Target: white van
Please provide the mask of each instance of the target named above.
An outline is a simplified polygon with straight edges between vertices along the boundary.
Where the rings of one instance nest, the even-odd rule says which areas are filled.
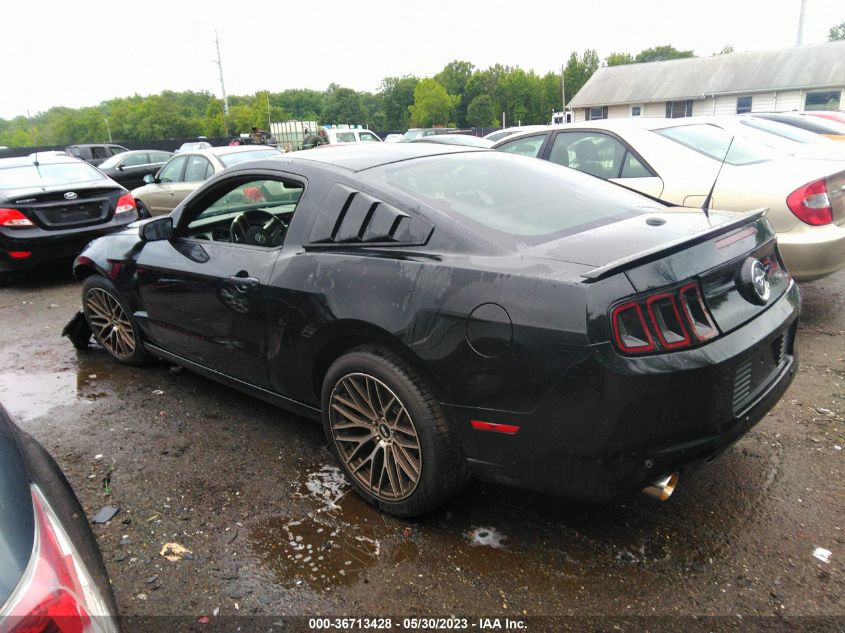
[[[346,129],[330,128],[326,128],[326,130],[330,144],[369,142],[382,142],[382,139],[377,136],[374,132],[364,129],[350,128]]]

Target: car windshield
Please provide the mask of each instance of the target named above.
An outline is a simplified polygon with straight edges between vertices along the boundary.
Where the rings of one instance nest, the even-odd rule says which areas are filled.
[[[509,248],[517,248],[540,243],[652,211],[666,209],[661,203],[614,184],[558,165],[530,158],[494,152],[469,152],[423,158],[384,165],[364,172],[362,176],[380,186],[396,190],[449,216],[468,227]]]
[[[102,162],[99,166],[100,169],[107,169],[115,167],[118,163],[126,157],[126,153],[120,153],[112,156]]]
[[[181,145],[180,149],[183,151],[191,151],[204,148],[204,143],[200,142],[191,142],[189,143],[185,143]]]
[[[266,148],[249,151],[217,155],[218,160],[226,167],[228,167],[253,160],[265,158],[269,158],[280,155],[279,150]]]
[[[37,166],[33,164],[19,165],[4,168],[0,165],[0,189],[14,189],[48,187],[63,185],[69,185],[99,181],[106,178],[97,169],[84,162],[41,164]]]
[[[741,121],[743,125],[800,143],[832,142],[830,139],[797,127],[771,120],[754,118]]]
[[[751,139],[735,136],[721,128],[708,124],[693,124],[657,129],[656,133],[661,135],[720,162],[724,159],[730,165],[744,165],[768,161],[776,157],[775,153],[764,145]],[[729,146],[730,150],[726,156]]]

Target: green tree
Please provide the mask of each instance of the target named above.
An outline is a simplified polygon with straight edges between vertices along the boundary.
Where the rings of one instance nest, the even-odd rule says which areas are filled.
[[[691,50],[683,51],[676,49],[670,45],[664,45],[646,49],[637,54],[634,62],[639,63],[669,60],[673,59],[694,57],[694,52]]]
[[[442,71],[436,74],[433,79],[445,87],[448,94],[460,97],[455,113],[458,125],[462,127],[466,125],[466,114],[469,101],[464,98],[465,88],[467,82],[474,72],[475,68],[471,62],[455,60],[446,65]]]
[[[572,52],[564,70],[565,95],[568,103],[595,72],[599,67],[600,63],[596,51],[592,49],[588,49],[579,57],[576,52]]]
[[[366,114],[362,101],[361,95],[352,89],[339,87],[332,83],[329,88],[321,117],[324,122],[334,124],[361,124],[365,122]]]
[[[401,77],[385,77],[381,83],[381,92],[383,100],[383,107],[385,118],[384,131],[405,131],[410,125],[410,113],[409,108],[414,102],[414,91],[419,81],[418,77],[410,76]]]
[[[445,126],[449,123],[455,108],[459,101],[459,97],[449,95],[445,88],[433,79],[427,78],[419,82],[414,91],[414,104],[409,107],[412,125],[422,127],[428,127],[441,125]]]
[[[624,65],[634,63],[634,58],[632,54],[625,52],[611,52],[605,60],[605,65],[608,67],[620,65]]]
[[[841,41],[845,40],[845,20],[839,24],[830,28],[828,38],[830,42],[837,41]]]
[[[493,127],[497,126],[497,115],[495,103],[489,95],[483,94],[475,97],[468,106],[467,111],[467,121],[469,125],[476,127]]]

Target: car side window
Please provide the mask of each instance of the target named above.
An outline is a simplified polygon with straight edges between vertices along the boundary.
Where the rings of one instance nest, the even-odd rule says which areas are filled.
[[[625,156],[620,177],[623,178],[641,178],[652,177],[653,175],[633,153],[629,149]]]
[[[537,135],[533,136],[519,138],[503,144],[497,148],[500,151],[522,155],[526,156],[537,157],[546,138],[546,135]]]
[[[194,182],[203,181],[213,173],[210,162],[203,156],[195,155],[188,157],[187,168],[186,166],[184,182]]]
[[[337,132],[337,141],[340,143],[352,143],[356,142],[355,135],[353,132]]]
[[[378,142],[378,138],[374,135],[370,133],[366,132],[361,132],[359,136],[361,142]]]
[[[188,158],[185,156],[180,156],[173,159],[164,166],[159,173],[158,179],[159,177],[160,182],[165,183],[182,182],[182,173]]]
[[[608,135],[595,132],[561,132],[556,135],[550,155],[552,161],[604,179],[618,178],[622,170],[623,162],[626,152],[626,147],[616,139]]]
[[[127,151],[122,148],[117,146],[108,146],[108,149],[111,155],[116,155],[122,153],[123,153]]]
[[[149,160],[148,154],[144,153],[134,154],[127,157],[123,160],[122,165],[125,167],[130,167],[143,165],[148,164]]]
[[[150,156],[150,162],[155,163],[161,162],[165,162],[171,158],[171,155],[163,152],[151,152],[149,156]]]
[[[107,158],[110,154],[106,150],[106,148],[102,147],[95,147],[97,146],[91,148],[91,154],[93,159],[103,159]]]
[[[208,204],[202,204],[196,211],[187,210],[188,219],[184,234],[188,237],[228,242],[235,236],[237,242],[249,245],[271,248],[280,246],[304,189],[302,184],[295,181],[263,178],[246,181],[239,179],[226,188]]]

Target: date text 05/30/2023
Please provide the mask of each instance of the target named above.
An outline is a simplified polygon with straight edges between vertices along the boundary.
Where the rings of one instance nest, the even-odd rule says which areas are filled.
[[[396,619],[381,617],[373,618],[310,618],[308,623],[311,630],[341,630],[345,631],[364,630],[417,630],[428,631],[473,630],[482,632],[504,630],[526,630],[527,626],[525,620],[499,617],[461,618],[450,617],[444,618],[426,617],[420,618],[406,617],[401,619]]]

